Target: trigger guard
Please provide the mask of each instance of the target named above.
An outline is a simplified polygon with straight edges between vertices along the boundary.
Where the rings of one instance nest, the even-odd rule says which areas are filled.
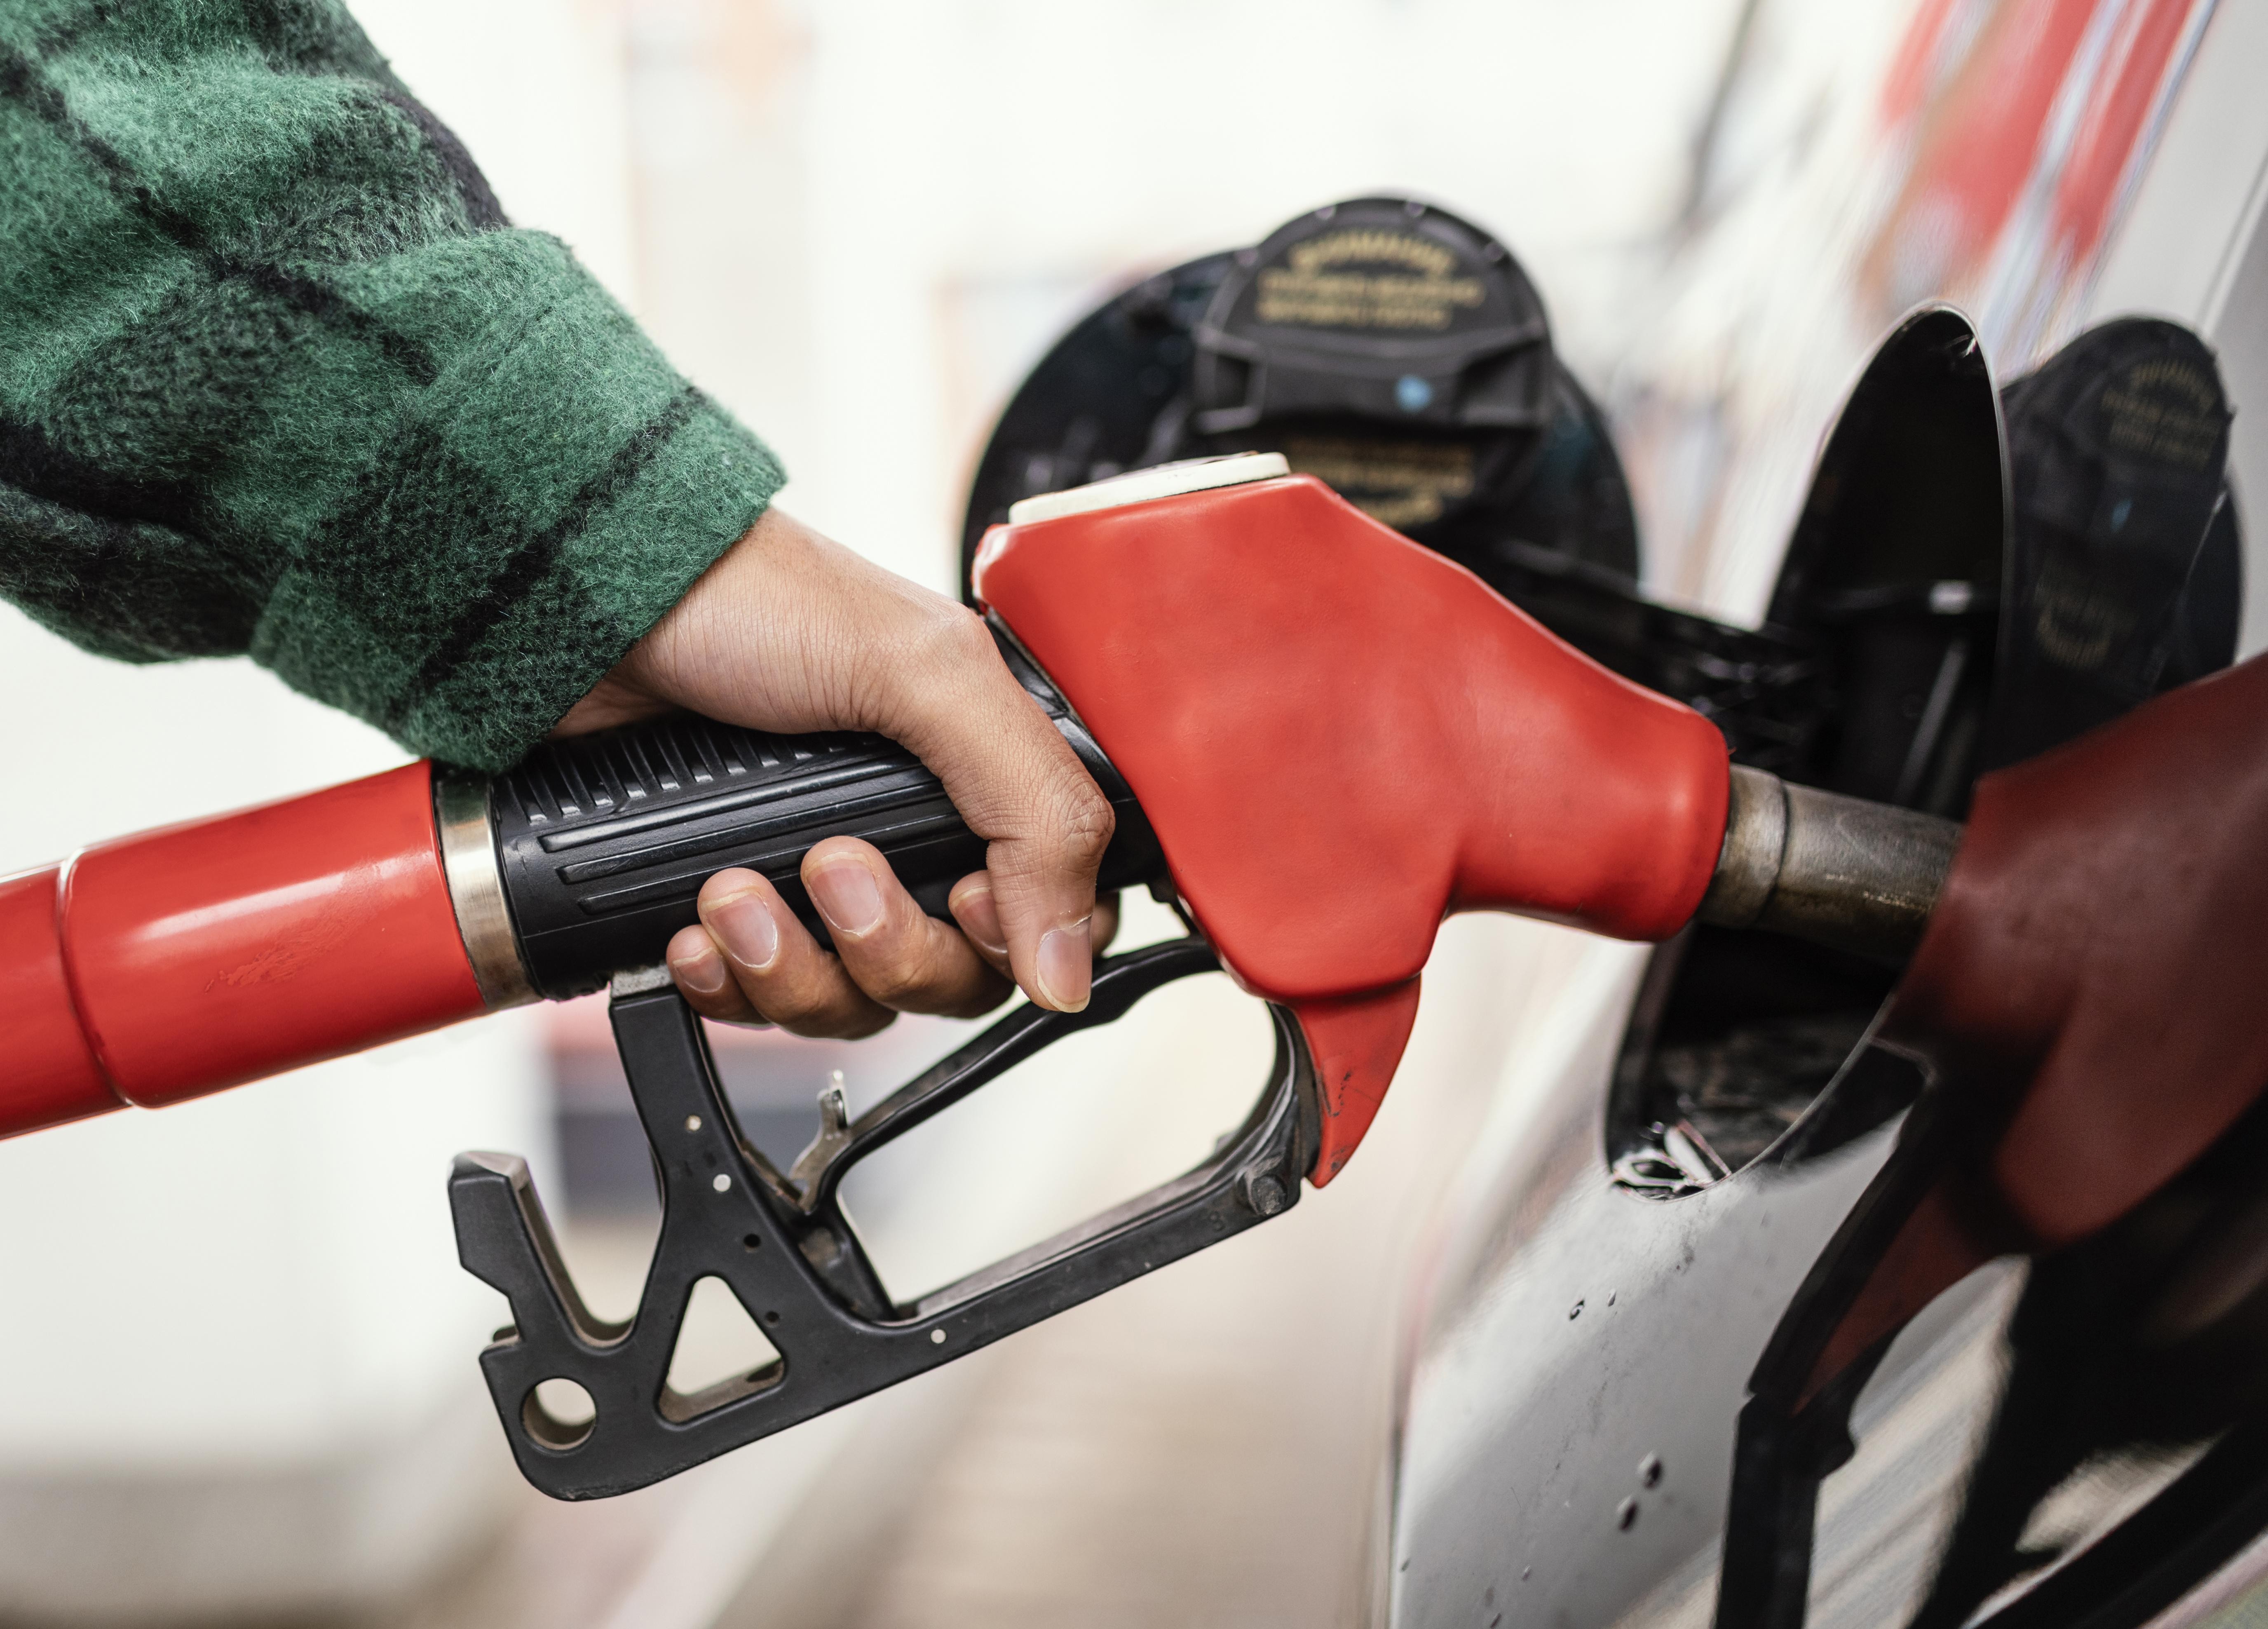
[[[806,1185],[791,1182],[742,1139],[718,1080],[700,1022],[672,986],[618,994],[609,1016],[661,1186],[664,1218],[637,1314],[624,1325],[601,1324],[586,1312],[559,1254],[523,1162],[506,1155],[460,1156],[449,1191],[463,1265],[508,1299],[513,1320],[481,1354],[482,1368],[516,1463],[532,1485],[563,1500],[606,1497],[639,1488],[940,1365],[1283,1213],[1292,1205],[1329,1127],[1303,1016],[1270,1003],[1277,1049],[1268,1087],[1241,1126],[1184,1175],[908,1304],[891,1301],[834,1199],[843,1175],[860,1159],[1064,1035],[1116,1019],[1152,989],[1219,965],[1209,946],[1193,938],[1102,960],[1087,1010],[1075,1015],[1018,1009],[853,1124],[847,1141]],[[781,1362],[688,1399],[668,1390],[666,1377],[691,1288],[705,1277],[718,1277],[761,1323]],[[540,1433],[529,1401],[541,1382],[571,1379],[594,1400],[595,1418],[579,1438]]]
[[[806,1216],[824,1214],[834,1206],[842,1180],[858,1162],[1060,1040],[1079,1032],[1118,1021],[1145,996],[1182,978],[1220,969],[1218,956],[1204,941],[1192,937],[1101,958],[1096,967],[1087,1006],[1073,1014],[1027,1006],[1013,1011],[851,1122],[842,1144],[793,1200]]]

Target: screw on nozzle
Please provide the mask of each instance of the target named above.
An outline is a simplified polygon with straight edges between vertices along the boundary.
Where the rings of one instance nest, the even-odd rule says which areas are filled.
[[[1260,1217],[1271,1217],[1288,1208],[1289,1198],[1283,1182],[1273,1173],[1263,1171],[1247,1171],[1240,1181],[1240,1193],[1247,1206]]]

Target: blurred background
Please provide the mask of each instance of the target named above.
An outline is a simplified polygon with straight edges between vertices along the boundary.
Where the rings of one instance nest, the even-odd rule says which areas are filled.
[[[505,1626],[1321,1625],[1358,1621],[1392,1411],[1397,1299],[1458,1154],[1521,1048],[1604,948],[1532,923],[1463,918],[1447,928],[1395,1096],[1346,1176],[1279,1221],[924,1378],[640,1493],[590,1506],[552,1505],[518,1482],[474,1360],[504,1304],[457,1268],[442,1181],[459,1148],[525,1153],[598,1312],[630,1307],[655,1227],[651,1180],[599,1006],[518,1013],[155,1115],[119,1115],[0,1147],[0,1622]],[[1649,589],[1742,618],[1756,615],[1815,439],[1862,346],[1906,298],[1892,289],[1770,399],[1802,426],[1746,489],[1719,484],[1741,397],[1709,370],[1712,338],[1658,294],[1697,219],[1732,195],[1698,162],[1728,65],[1760,48],[1753,0],[360,0],[356,13],[412,88],[464,137],[516,222],[562,235],[696,381],[769,439],[788,464],[793,512],[904,575],[950,591],[967,483],[995,414],[1053,338],[1100,299],[1162,266],[1258,239],[1305,208],[1376,190],[1430,195],[1512,245],[1550,306],[1559,352],[1616,416],[1640,510]],[[895,1292],[930,1286],[1186,1166],[1242,1115],[1268,1056],[1261,1010],[1216,978],[1157,999],[1106,1035],[1061,1048],[877,1161],[850,1201]],[[0,607],[0,675],[25,699],[0,725],[11,763],[39,764],[42,797],[0,803],[0,873],[120,832],[308,788],[400,762],[398,748],[237,661],[133,669],[87,658]],[[752,1138],[790,1158],[815,1127],[814,1095],[841,1070],[855,1112],[958,1041],[966,1026],[909,1020],[857,1046],[718,1031],[719,1059]],[[1793,37],[1877,62],[1917,5],[1867,0]],[[1842,114],[1825,72],[1818,106],[1769,114],[1730,162],[1777,163],[1772,117],[1831,141]],[[695,1384],[738,1365],[745,1332],[723,1315],[680,1349]],[[2058,332],[2054,312],[1995,339],[2019,363]],[[1127,943],[1171,929],[1147,901],[1130,904]]]

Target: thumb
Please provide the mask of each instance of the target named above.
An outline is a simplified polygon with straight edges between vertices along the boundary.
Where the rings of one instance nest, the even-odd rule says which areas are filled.
[[[1061,1012],[1083,1010],[1090,991],[1096,873],[1116,827],[1112,807],[1062,736],[1007,668],[983,623],[971,615],[963,624],[970,646],[935,671],[938,684],[912,687],[924,698],[915,717],[886,730],[936,771],[968,826],[988,843],[986,870],[1013,978],[1035,1004]]]

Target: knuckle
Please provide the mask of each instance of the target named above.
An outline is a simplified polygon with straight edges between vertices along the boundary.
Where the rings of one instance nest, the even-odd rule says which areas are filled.
[[[752,1004],[774,1023],[800,1032],[808,1025],[823,1021],[833,1009],[842,1005],[843,991],[829,989],[823,981],[799,979],[759,980],[743,976],[742,982]]]
[[[794,1016],[776,1018],[779,1027],[797,1035],[817,1038],[859,1039],[876,1033],[894,1021],[895,1014],[862,998],[857,991],[847,989],[804,1008]]]
[[[833,1033],[838,1038],[855,1040],[864,1039],[885,1029],[895,1022],[896,1014],[888,1009],[864,1008]]]
[[[901,1006],[928,993],[935,981],[934,970],[917,936],[907,936],[912,942],[898,940],[885,947],[876,947],[880,954],[862,958],[853,975],[857,984],[867,995],[888,1006]]]
[[[958,1019],[972,1019],[983,1016],[998,1005],[1013,986],[1008,981],[993,972],[938,1008],[942,1016]]]
[[[1116,832],[1116,814],[1109,802],[1093,784],[1081,776],[1081,784],[1068,790],[1057,827],[1061,845],[1067,856],[1083,867],[1098,864]]]
[[[977,658],[990,658],[996,656],[991,638],[981,618],[970,608],[940,597],[925,605],[911,639],[920,652],[940,665],[958,665]]]
[[[863,975],[858,981],[862,989],[873,999],[887,1006],[902,1008],[918,1000],[926,992],[928,983],[923,969],[909,963],[893,962]]]
[[[768,1015],[781,1028],[799,1035],[817,1037],[829,1037],[845,1034],[858,1008],[848,1002],[821,1001],[800,1003],[783,1010],[768,1010]]]
[[[888,1023],[892,1014],[870,1000],[837,961],[815,955],[812,962],[773,977],[762,991],[748,991],[753,1004],[764,1019],[793,1034],[821,1038],[859,1038],[875,1032]]]

